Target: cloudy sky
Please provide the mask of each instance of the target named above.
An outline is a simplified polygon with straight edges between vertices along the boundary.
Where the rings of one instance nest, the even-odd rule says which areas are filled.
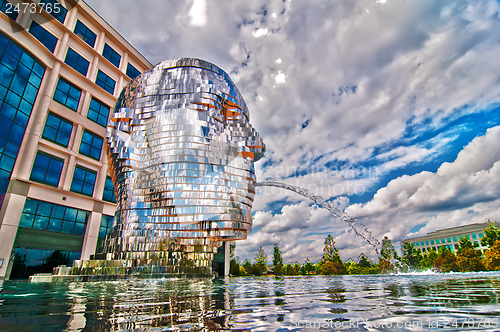
[[[215,63],[229,73],[236,82],[250,109],[252,122],[267,145],[266,157],[257,163],[258,181],[279,181],[304,187],[333,201],[364,225],[379,239],[387,234],[397,247],[400,240],[442,228],[500,219],[500,5],[498,1],[361,0],[357,1],[247,0],[233,1],[85,0],[153,64],[169,58],[196,57]],[[356,258],[362,251],[373,257],[374,251],[364,241],[348,231],[348,226],[296,194],[272,188],[258,188],[254,205],[254,228],[248,239],[237,243],[237,253],[241,259],[253,257],[261,245],[271,257],[273,243],[281,245],[285,262],[317,261],[321,256],[326,234],[333,234],[343,259]]]

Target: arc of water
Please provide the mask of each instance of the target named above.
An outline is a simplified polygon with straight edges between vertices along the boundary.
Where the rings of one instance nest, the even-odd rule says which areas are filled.
[[[364,224],[360,223],[353,219],[345,212],[335,207],[333,202],[326,201],[322,196],[316,195],[306,189],[288,184],[273,181],[271,182],[259,182],[254,185],[257,186],[264,186],[275,187],[285,189],[296,193],[311,200],[315,203],[326,209],[339,219],[347,223],[354,233],[363,238],[366,242],[372,246],[377,254],[379,254],[379,249],[381,245],[380,241],[374,237],[372,233],[368,230]]]

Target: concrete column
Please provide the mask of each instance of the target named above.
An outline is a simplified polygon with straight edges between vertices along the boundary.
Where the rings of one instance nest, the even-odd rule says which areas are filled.
[[[129,55],[128,52],[124,52],[122,56],[122,58],[119,70],[125,74],[126,74],[126,72],[128,64],[128,59]]]
[[[76,164],[76,159],[74,155],[71,155],[69,158],[68,162],[67,171],[67,176],[65,176],[64,180],[62,183],[62,189],[66,191],[68,191],[70,190],[73,174],[74,169]]]
[[[99,53],[102,54],[103,48],[104,48],[105,40],[105,32],[103,31],[101,31],[98,36],[96,44],[94,49]]]
[[[103,193],[106,179],[107,171],[107,165],[106,160],[105,149],[103,148],[101,152],[101,160],[103,160],[103,163],[98,172],[95,183],[94,194],[93,196],[95,200],[96,199],[101,200],[102,198]]]
[[[94,211],[90,214],[89,218],[82,248],[81,260],[87,260],[91,258],[89,257],[95,253],[97,243],[100,224],[102,213]]]
[[[95,82],[97,74],[99,61],[99,56],[97,55],[95,55],[92,62],[91,67],[87,75],[87,79],[88,77],[91,81]]]
[[[8,274],[7,271],[10,259],[20,220],[26,199],[26,196],[11,193],[7,193],[4,200],[2,209],[0,212],[0,259],[3,258],[3,264],[0,268],[0,280],[9,278],[10,270]]]
[[[123,75],[120,75],[118,79],[114,93],[114,95],[117,99],[118,98],[123,88],[124,83],[124,79]]]
[[[77,6],[73,6],[69,11],[65,21],[65,26],[69,28],[67,29],[73,30],[76,23],[78,8]]]
[[[69,39],[69,32],[65,32],[63,35],[62,39],[59,41],[56,47],[56,49],[54,53],[57,59],[61,61],[64,61],[66,53],[68,41]]]
[[[229,276],[230,266],[230,243],[229,241],[225,241],[224,244],[224,251],[225,255],[224,260],[224,276]]]

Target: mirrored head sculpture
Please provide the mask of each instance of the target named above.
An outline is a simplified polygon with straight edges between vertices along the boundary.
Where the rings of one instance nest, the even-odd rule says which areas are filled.
[[[173,273],[183,273],[187,268],[194,273],[210,273],[213,254],[223,241],[245,239],[251,227],[251,210],[254,193],[255,174],[253,164],[262,157],[265,150],[262,140],[249,121],[250,115],[244,100],[231,78],[219,67],[199,59],[183,58],[161,62],[150,71],[135,78],[122,92],[117,102],[107,129],[107,149],[110,172],[115,188],[117,207],[113,229],[106,239],[103,250],[107,260],[132,260],[141,265],[163,266]]]

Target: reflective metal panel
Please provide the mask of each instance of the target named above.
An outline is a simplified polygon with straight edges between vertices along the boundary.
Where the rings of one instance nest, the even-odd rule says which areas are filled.
[[[105,242],[104,251],[108,260],[134,260],[137,265],[177,266],[187,266],[200,268],[200,272],[210,270],[213,254],[223,241],[245,239],[251,227],[251,210],[254,194],[255,175],[253,163],[261,158],[265,150],[262,140],[249,121],[250,115],[244,100],[231,78],[217,66],[199,59],[184,58],[160,63],[150,71],[135,78],[121,93],[107,127],[107,148],[110,171],[115,188],[117,203],[114,225]]]

